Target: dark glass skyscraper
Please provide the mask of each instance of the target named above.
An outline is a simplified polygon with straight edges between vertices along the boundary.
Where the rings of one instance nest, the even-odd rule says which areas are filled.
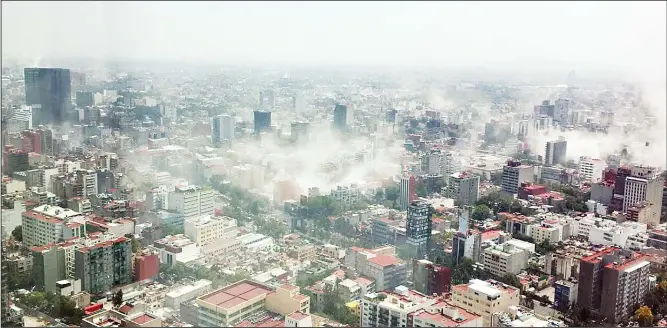
[[[424,258],[429,250],[430,238],[432,230],[432,215],[433,211],[431,206],[428,202],[420,201],[414,201],[408,206],[407,211],[406,230],[407,244],[416,250],[416,254],[419,259]]]
[[[32,110],[33,126],[44,125],[53,123],[58,124],[66,121],[71,105],[71,75],[69,69],[53,68],[25,68],[24,73],[25,85],[26,105],[32,106]]]
[[[265,131],[269,129],[271,125],[271,112],[269,111],[263,111],[258,110],[254,111],[254,132],[255,134],[259,134],[260,132]]]
[[[333,124],[334,128],[340,130],[344,130],[346,129],[347,117],[347,106],[339,104],[338,103],[335,107],[334,112],[334,117]]]

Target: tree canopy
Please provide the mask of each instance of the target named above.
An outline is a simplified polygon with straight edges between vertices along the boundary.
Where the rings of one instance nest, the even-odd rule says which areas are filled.
[[[13,239],[19,242],[22,242],[22,226],[20,225],[16,227],[15,227],[11,233]]]

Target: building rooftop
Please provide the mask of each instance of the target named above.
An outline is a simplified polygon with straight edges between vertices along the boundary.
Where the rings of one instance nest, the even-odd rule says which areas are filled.
[[[385,266],[395,265],[401,263],[399,259],[393,256],[383,255],[379,255],[368,259],[369,262],[379,265],[384,267]]]
[[[237,283],[230,285],[204,295],[198,298],[202,301],[223,309],[227,309],[257,297],[264,296],[272,292],[269,288],[263,286],[249,281],[242,281]]]

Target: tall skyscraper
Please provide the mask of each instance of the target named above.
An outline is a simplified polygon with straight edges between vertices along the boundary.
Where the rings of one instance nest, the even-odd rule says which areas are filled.
[[[562,137],[558,140],[546,142],[545,150],[544,165],[549,166],[560,164],[565,164],[567,161],[566,155],[567,145],[567,141]]]
[[[398,202],[399,202],[399,206],[401,210],[406,210],[409,204],[413,202],[416,198],[415,185],[416,184],[414,176],[410,175],[405,176],[401,179],[400,186],[400,190]]]
[[[433,212],[430,203],[422,201],[413,201],[409,206],[407,210],[406,231],[406,244],[412,247],[416,250],[417,258],[424,258],[427,254],[429,249],[431,232],[432,232],[432,214]]]
[[[290,133],[292,141],[307,141],[309,138],[309,123],[304,121],[299,121],[291,123],[291,133]]]
[[[26,100],[26,105],[31,106],[33,110],[32,115],[34,126],[53,123],[59,124],[67,120],[71,103],[71,77],[69,69],[55,68],[25,68],[24,71]]]
[[[266,111],[256,110],[258,111],[254,111],[254,132],[255,134],[259,134],[261,132],[269,130],[269,129],[271,125],[271,113],[270,111]]]
[[[348,117],[348,107],[344,105],[340,104],[337,104],[334,109],[334,118],[333,125],[335,129],[343,131],[347,128]]]
[[[569,123],[570,110],[569,109],[569,99],[556,99],[553,114],[553,118],[554,122],[558,122],[562,125],[568,125]]]
[[[212,134],[212,142],[214,145],[218,145],[224,141],[228,141],[233,139],[234,135],[234,120],[232,116],[226,115],[219,115],[212,118],[212,124],[211,128]]]

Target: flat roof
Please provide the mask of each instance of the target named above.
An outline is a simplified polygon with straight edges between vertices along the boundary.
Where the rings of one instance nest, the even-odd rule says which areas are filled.
[[[238,283],[222,288],[207,294],[200,297],[201,301],[211,304],[223,309],[227,309],[259,296],[268,294],[272,292],[270,289],[247,281],[243,281]]]

